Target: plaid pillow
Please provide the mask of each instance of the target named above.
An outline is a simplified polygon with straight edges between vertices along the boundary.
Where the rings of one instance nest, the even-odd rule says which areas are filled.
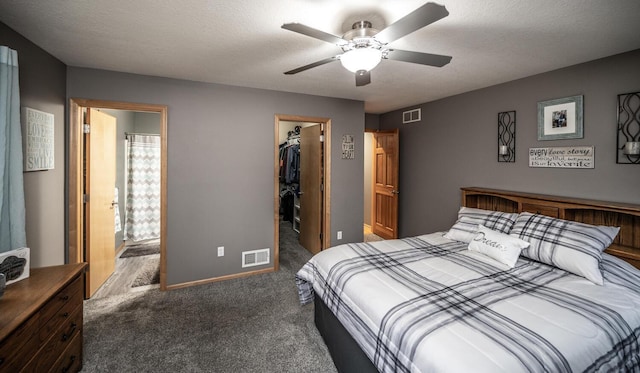
[[[610,245],[619,231],[619,227],[596,226],[554,218],[546,216],[523,212],[518,217],[509,235],[514,236],[529,242],[530,246],[522,251],[521,255],[540,262],[546,263],[583,277],[599,285],[603,285],[603,279],[600,264],[602,257],[601,253]]]
[[[518,216],[518,213],[509,213],[464,207],[461,207],[458,214],[458,220],[444,236],[445,237],[454,240],[469,243],[473,240],[478,233],[478,225],[481,225],[492,230],[507,234],[509,233]]]

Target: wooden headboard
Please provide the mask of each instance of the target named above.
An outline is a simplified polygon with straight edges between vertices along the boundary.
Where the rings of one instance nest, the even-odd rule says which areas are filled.
[[[508,212],[528,212],[541,214],[562,219],[596,225],[615,226],[620,227],[620,232],[606,252],[626,261],[640,269],[640,205],[601,201],[537,194],[473,187],[463,187],[462,192],[462,205],[481,209]]]

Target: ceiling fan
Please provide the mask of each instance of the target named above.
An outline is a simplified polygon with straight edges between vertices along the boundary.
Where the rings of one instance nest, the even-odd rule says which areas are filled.
[[[432,3],[427,3],[380,31],[373,28],[369,21],[360,21],[353,24],[352,28],[341,37],[321,31],[299,23],[289,23],[282,25],[282,28],[334,44],[341,48],[343,53],[288,71],[283,74],[291,75],[338,60],[348,70],[355,73],[356,81],[356,86],[364,86],[371,82],[370,72],[383,59],[388,59],[432,66],[441,67],[449,63],[453,57],[441,55],[395,49],[389,48],[388,44],[408,34],[446,17],[449,13],[444,6]]]

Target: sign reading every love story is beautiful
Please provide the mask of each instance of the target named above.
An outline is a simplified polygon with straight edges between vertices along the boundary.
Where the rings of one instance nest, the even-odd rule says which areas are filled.
[[[529,167],[565,168],[594,168],[594,146],[579,146],[577,147],[561,147],[529,148]]]

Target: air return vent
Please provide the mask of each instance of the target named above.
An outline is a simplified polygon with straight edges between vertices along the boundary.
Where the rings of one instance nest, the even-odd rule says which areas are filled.
[[[403,112],[403,123],[408,123],[417,122],[421,120],[421,108],[416,109]]]
[[[248,267],[266,264],[268,264],[270,260],[269,257],[270,250],[267,248],[266,249],[262,249],[243,252],[242,255],[242,267]]]

